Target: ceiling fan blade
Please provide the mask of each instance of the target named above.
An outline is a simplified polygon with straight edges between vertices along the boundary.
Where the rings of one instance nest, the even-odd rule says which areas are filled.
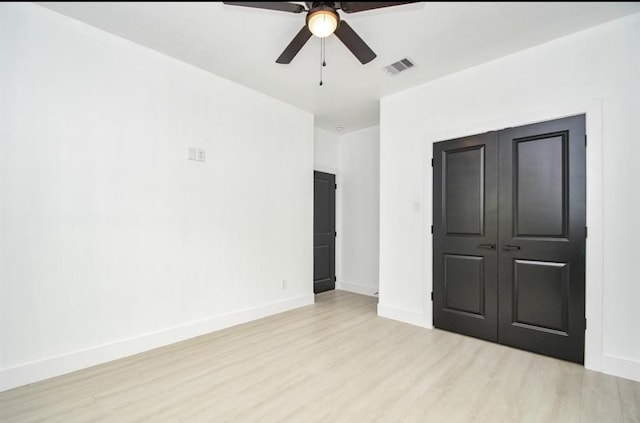
[[[342,19],[334,33],[342,42],[356,57],[362,64],[366,64],[375,58],[376,55],[369,47],[347,23]]]
[[[304,6],[298,4],[294,4],[286,2],[223,2],[224,4],[234,6],[239,6],[257,8],[265,9],[282,11],[296,13],[300,13],[306,10],[305,9]]]
[[[403,2],[341,2],[341,10],[346,13],[352,13],[369,10],[390,7],[419,2],[417,1],[407,1]]]
[[[276,63],[285,64],[289,64],[296,55],[306,43],[312,35],[312,34],[306,25],[305,25],[292,40],[289,44],[281,54],[276,61]]]

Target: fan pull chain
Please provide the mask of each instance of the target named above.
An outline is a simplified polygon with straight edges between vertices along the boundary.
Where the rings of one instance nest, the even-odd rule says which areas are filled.
[[[326,38],[322,38],[321,42],[322,54],[322,66],[324,67],[326,66],[326,62],[325,60],[326,56],[326,52],[325,41]]]
[[[320,80],[319,85],[322,86],[323,84],[323,67],[327,65],[326,64],[324,60],[324,38],[321,38],[320,53],[321,66],[320,67]]]
[[[325,45],[325,38],[321,38],[320,53],[321,64],[320,71],[320,81],[319,85],[322,86],[323,84],[323,67],[326,67],[325,52],[326,52]]]

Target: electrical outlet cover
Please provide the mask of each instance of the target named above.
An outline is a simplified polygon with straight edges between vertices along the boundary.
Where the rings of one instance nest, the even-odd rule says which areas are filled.
[[[188,159],[191,160],[197,160],[197,152],[196,148],[191,148],[191,146],[188,150]]]

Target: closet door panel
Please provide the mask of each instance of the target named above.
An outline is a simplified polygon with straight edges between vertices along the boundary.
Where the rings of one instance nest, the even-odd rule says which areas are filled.
[[[434,323],[436,327],[488,340],[497,341],[497,259],[495,247],[497,239],[497,137],[496,132],[434,144],[434,256],[433,275]]]
[[[584,359],[584,300],[585,296],[584,275],[586,188],[585,149],[584,144],[585,126],[584,115],[499,131],[499,173],[500,177],[499,208],[499,342],[528,350],[582,363]]]

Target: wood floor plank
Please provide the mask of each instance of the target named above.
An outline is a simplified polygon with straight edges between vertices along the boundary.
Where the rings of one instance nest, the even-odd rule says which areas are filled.
[[[583,377],[585,372],[585,368],[577,364],[549,358],[547,362],[546,375],[546,379],[544,383],[544,389],[534,421],[545,421],[580,422],[580,409]]]
[[[435,329],[429,330],[378,317],[376,313],[376,298],[339,291],[331,291],[317,295],[315,304],[48,380],[0,393],[0,422],[190,422],[423,422],[623,422],[640,423],[640,383],[588,371],[579,365]]]
[[[621,399],[618,391],[617,381],[616,377],[588,370],[583,370],[583,379],[581,401],[581,417],[580,421],[583,423],[599,423],[606,420],[609,421],[624,422],[623,418],[621,404]]]
[[[616,378],[616,380],[620,397],[621,412],[623,416],[624,423],[640,423],[640,383],[621,378]]]

